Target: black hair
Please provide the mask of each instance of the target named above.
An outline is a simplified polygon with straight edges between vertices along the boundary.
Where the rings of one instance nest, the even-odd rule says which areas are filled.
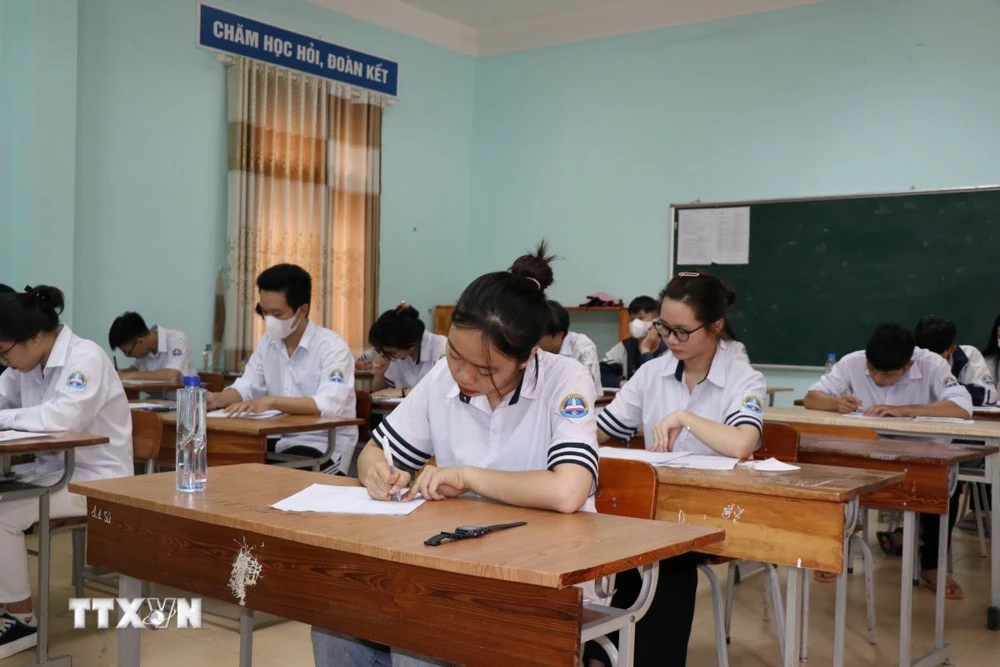
[[[660,309],[660,302],[648,295],[642,295],[633,299],[628,306],[628,311],[631,316],[635,316],[642,312],[647,312],[658,313]]]
[[[0,294],[0,340],[18,343],[30,340],[42,332],[55,332],[60,326],[60,317],[65,305],[63,292],[55,287],[41,285],[36,287],[26,287],[24,292],[13,291]]]
[[[0,283],[0,294],[16,293],[16,290],[5,284]]]
[[[913,332],[895,323],[884,323],[878,325],[870,337],[865,348],[866,358],[871,367],[880,372],[888,372],[897,371],[904,368],[911,359],[916,345]]]
[[[726,317],[727,309],[736,302],[736,292],[716,276],[705,272],[693,273],[684,272],[673,278],[660,293],[660,300],[669,299],[685,303],[693,309],[696,319],[704,324],[711,324]],[[733,338],[731,329],[724,323],[723,338]]]
[[[547,325],[546,334],[550,336],[554,336],[560,333],[564,335],[568,333],[570,324],[570,318],[569,314],[563,306],[558,302],[554,300],[548,300],[549,313],[549,317]]]
[[[420,343],[425,330],[425,325],[419,318],[419,312],[407,303],[403,303],[394,309],[388,310],[381,314],[370,328],[368,338],[370,345],[380,352],[387,348],[402,350],[408,349]]]
[[[986,345],[983,349],[982,352],[985,357],[1000,355],[1000,342],[998,342],[998,336],[997,331],[1000,326],[1000,315],[998,315],[994,322]]]
[[[554,281],[550,264],[555,258],[548,254],[547,244],[543,239],[534,252],[517,258],[508,271],[494,272],[480,276],[467,286],[460,296],[452,313],[451,320],[453,326],[481,331],[484,337],[502,354],[520,363],[525,362],[540,339],[545,333],[549,317],[549,306],[544,292]]]
[[[150,330],[142,316],[135,312],[129,312],[124,313],[115,319],[112,324],[109,331],[109,346],[112,350],[121,349],[128,343],[148,334]]]
[[[919,321],[915,328],[915,344],[920,347],[939,354],[943,353],[954,345],[957,339],[957,327],[953,322],[944,318],[932,316],[926,316]]]
[[[265,270],[257,276],[256,285],[258,290],[283,293],[287,303],[294,310],[311,303],[311,292],[312,282],[310,274],[298,265],[283,263],[271,267]]]

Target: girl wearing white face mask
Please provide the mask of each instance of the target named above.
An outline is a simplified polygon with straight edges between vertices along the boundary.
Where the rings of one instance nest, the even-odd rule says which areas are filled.
[[[602,385],[606,387],[616,387],[622,384],[632,376],[642,364],[662,354],[667,349],[651,325],[659,313],[659,303],[650,296],[638,296],[630,302],[628,309],[631,318],[630,327],[631,337],[621,341],[609,350],[600,364]]]
[[[225,408],[230,417],[273,410],[289,414],[318,415],[329,418],[354,418],[356,414],[354,383],[354,359],[346,342],[334,332],[309,322],[311,277],[303,268],[290,264],[280,264],[265,270],[256,278],[260,297],[256,312],[265,319],[266,331],[247,363],[243,376],[223,392],[207,394],[209,409]],[[311,432],[282,438],[274,446],[274,452],[317,457],[327,450],[326,432]],[[337,428],[334,454],[322,469],[326,472],[347,473],[357,441],[357,426]]]

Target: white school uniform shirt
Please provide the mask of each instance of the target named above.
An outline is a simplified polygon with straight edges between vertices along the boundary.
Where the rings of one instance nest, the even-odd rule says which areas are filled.
[[[502,471],[531,471],[550,470],[561,464],[579,464],[592,474],[596,485],[598,464],[594,409],[595,391],[591,378],[578,363],[568,358],[541,351],[528,363],[519,385],[492,410],[486,395],[468,396],[461,393],[449,370],[447,359],[442,360],[373,431],[373,437],[382,447],[388,447],[397,463],[413,469],[421,468],[432,456],[441,467],[470,466]]]
[[[597,396],[603,395],[603,388],[601,380],[600,367],[596,345],[588,336],[575,332],[570,331],[565,334],[559,354],[575,359],[584,366],[593,379]]]
[[[290,358],[283,340],[265,333],[247,363],[243,376],[236,380],[232,387],[247,401],[266,396],[289,397],[312,397],[324,418],[356,418],[356,400],[354,386],[354,358],[346,342],[335,332],[309,322],[297,347]],[[358,438],[358,430],[355,425],[336,429],[335,451],[332,460],[339,460],[336,470],[347,473]],[[317,449],[321,453],[326,450],[328,439],[325,430],[285,436],[276,444],[275,451],[280,453],[293,446],[304,445]]]
[[[653,426],[673,412],[684,409],[703,418],[729,426],[748,424],[763,432],[763,409],[766,387],[764,376],[752,368],[739,350],[731,346],[718,347],[706,377],[690,392],[684,380],[684,363],[668,352],[642,366],[598,417],[598,427],[612,438],[625,441],[632,439],[641,428],[647,436],[647,445],[652,445]],[[707,455],[718,455],[717,451],[711,448],[685,428],[675,442],[673,451]]]
[[[157,351],[135,361],[137,370],[144,372],[171,369],[179,371],[184,376],[193,376],[198,374],[187,336],[182,332],[158,326],[153,326],[157,331],[158,342]]]
[[[720,340],[718,346],[720,349],[729,350],[734,354],[741,357],[749,363],[749,357],[745,346],[742,342],[734,340]]]
[[[389,388],[411,388],[416,386],[422,378],[432,370],[439,360],[444,357],[447,340],[445,336],[431,333],[425,330],[421,338],[419,352],[419,358],[416,362],[409,356],[403,359],[395,359],[391,360],[384,374],[384,378]]]
[[[836,397],[850,394],[861,400],[863,410],[876,405],[901,405],[928,404],[949,399],[972,414],[972,397],[952,374],[949,363],[938,354],[915,347],[912,358],[913,364],[900,380],[888,387],[878,387],[872,379],[868,370],[865,350],[857,351],[844,356],[831,370],[809,389]]]
[[[9,367],[0,377],[0,429],[45,432],[71,431],[106,437],[110,440],[105,444],[76,448],[73,480],[84,481],[133,475],[132,426],[131,412],[121,381],[108,356],[98,344],[76,336],[67,325],[62,325],[44,368],[40,365],[25,373]],[[33,467],[19,469],[26,477],[35,478],[65,471],[63,452],[37,454]]]
[[[982,354],[975,346],[961,345],[955,351],[950,360],[951,370],[958,380],[969,392],[975,405],[992,405],[997,401],[998,395],[994,375]]]

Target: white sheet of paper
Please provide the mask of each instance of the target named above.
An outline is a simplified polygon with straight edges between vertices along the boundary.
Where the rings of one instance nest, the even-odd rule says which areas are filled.
[[[238,415],[232,418],[251,419],[268,419],[276,417],[283,413],[279,410],[268,410],[257,413],[249,413]],[[226,414],[225,409],[219,409],[207,413],[205,417],[212,418],[229,418],[230,416]]]
[[[706,470],[733,470],[739,461],[735,458],[720,456],[688,454],[664,464],[668,467],[675,467],[690,468]]]
[[[731,207],[727,208],[716,209],[716,223],[715,242],[712,261],[717,264],[745,265],[749,263],[750,221],[750,207]]]
[[[618,447],[599,447],[599,458],[612,458],[643,461],[655,466],[662,465],[679,458],[689,456],[686,452],[657,452],[645,450],[633,449],[629,449]]]
[[[745,462],[740,465],[756,471],[765,472],[779,472],[800,470],[801,468],[798,466],[782,462],[773,457],[763,460],[758,460]]]
[[[403,401],[403,397],[394,397],[377,396],[373,397],[373,404],[378,405],[398,405]]]
[[[165,381],[159,380],[133,379],[122,380],[123,385],[136,386],[161,385],[165,383]]]
[[[974,408],[974,412],[993,413],[1000,413],[1000,407],[996,406],[979,406]]]
[[[843,417],[856,418],[891,421],[910,421],[914,418],[906,417],[878,417],[865,415],[863,412],[855,412],[842,415]]]
[[[676,261],[678,265],[707,265],[712,263],[715,240],[715,220],[711,213],[712,209],[686,209],[679,212],[677,227],[677,257]]]
[[[964,424],[973,424],[975,420],[969,419],[945,417],[923,416],[916,416],[913,421],[920,422],[951,423]]]
[[[49,433],[41,433],[27,432],[12,430],[5,431],[0,431],[0,441],[9,442],[19,440],[39,438],[45,438],[54,437]]]
[[[305,489],[272,505],[276,509],[286,511],[298,511],[331,513],[377,515],[408,515],[424,503],[424,499],[420,498],[406,502],[381,501],[370,498],[366,489],[362,487],[351,487],[314,484]]]

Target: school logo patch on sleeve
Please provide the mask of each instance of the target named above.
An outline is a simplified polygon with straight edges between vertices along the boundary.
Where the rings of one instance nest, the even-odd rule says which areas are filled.
[[[178,349],[174,349],[171,354],[176,357],[182,356],[182,350]]]
[[[68,377],[66,385],[68,388],[80,390],[84,389],[87,385],[88,379],[86,373],[78,370],[70,373]]]
[[[345,381],[343,372],[339,369],[335,369],[330,372],[328,377],[329,381],[334,383],[343,384]]]
[[[572,419],[582,418],[588,415],[590,411],[587,401],[581,394],[573,393],[564,397],[560,403],[559,410],[559,414],[564,417]]]
[[[747,411],[757,414],[762,414],[763,411],[761,402],[757,396],[753,395],[745,395],[742,401],[742,408]]]
[[[949,375],[944,378],[943,382],[944,388],[953,388],[959,386],[957,379],[953,375]]]

